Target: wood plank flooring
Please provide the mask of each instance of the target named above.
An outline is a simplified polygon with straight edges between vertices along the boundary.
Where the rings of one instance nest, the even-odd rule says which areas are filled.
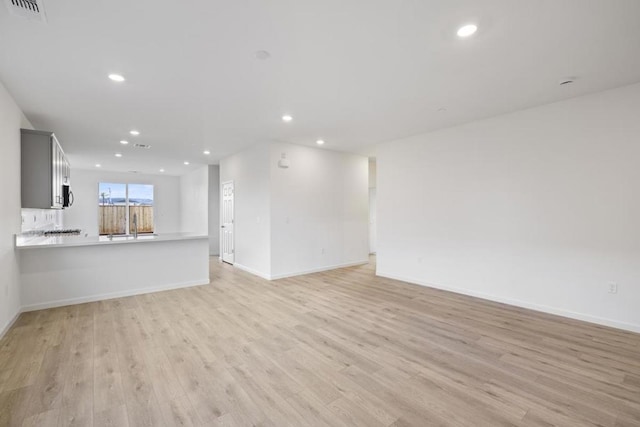
[[[634,334],[395,281],[375,277],[373,264],[269,282],[212,260],[210,285],[27,313],[23,314],[0,342],[0,426],[513,426],[640,426],[640,335]]]

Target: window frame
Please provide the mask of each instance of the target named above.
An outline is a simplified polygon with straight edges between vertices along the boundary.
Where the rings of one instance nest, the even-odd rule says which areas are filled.
[[[138,185],[151,186],[153,198],[152,201],[152,207],[155,213],[155,184],[150,184],[135,182],[125,182],[103,181],[99,181],[98,184],[98,226],[98,236],[105,236],[111,235],[118,236],[125,236],[131,234],[130,229],[131,225],[130,218],[130,209],[131,207],[129,195],[129,185]],[[124,185],[125,189],[125,222],[124,233],[113,234],[107,233],[100,234],[100,223],[101,219],[100,214],[100,206],[110,206],[102,203],[101,200],[100,188],[102,184],[113,185]],[[155,215],[154,216],[153,221],[153,230],[151,231],[139,232],[139,234],[154,234],[156,229]]]

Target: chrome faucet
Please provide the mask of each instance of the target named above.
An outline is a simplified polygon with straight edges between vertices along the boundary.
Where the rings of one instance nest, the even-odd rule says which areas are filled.
[[[133,229],[134,239],[137,239],[138,237],[138,226],[137,213],[134,213],[133,218]]]

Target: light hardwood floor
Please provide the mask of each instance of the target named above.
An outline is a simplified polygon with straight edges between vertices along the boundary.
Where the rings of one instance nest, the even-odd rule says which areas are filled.
[[[269,282],[213,261],[210,285],[22,314],[0,343],[0,426],[157,426],[161,425],[262,426],[520,426],[640,426],[640,335],[615,330],[373,276],[373,264]]]

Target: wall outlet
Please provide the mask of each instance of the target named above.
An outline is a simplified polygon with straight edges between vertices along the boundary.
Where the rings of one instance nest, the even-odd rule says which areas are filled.
[[[608,293],[612,294],[616,294],[618,290],[618,286],[616,282],[609,282],[608,285]]]

